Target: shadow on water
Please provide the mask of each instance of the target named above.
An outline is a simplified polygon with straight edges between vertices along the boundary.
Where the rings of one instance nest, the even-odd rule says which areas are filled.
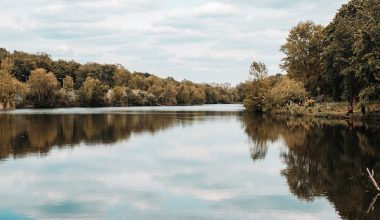
[[[265,159],[270,145],[275,141],[282,140],[283,146],[279,156],[287,167],[280,172],[286,180],[290,190],[297,198],[303,201],[312,201],[320,197],[328,199],[342,218],[349,219],[380,219],[380,201],[375,202],[376,192],[366,173],[366,168],[373,168],[375,172],[375,178],[380,182],[380,124],[368,122],[356,122],[340,120],[331,120],[296,118],[271,117],[255,116],[234,112],[148,112],[137,114],[133,113],[121,114],[14,114],[0,114],[0,159],[25,157],[32,154],[46,155],[54,148],[60,148],[75,147],[82,143],[91,144],[110,144],[129,139],[132,135],[146,133],[153,135],[160,131],[176,127],[187,126],[211,119],[223,118],[227,116],[239,118],[245,132],[252,142],[250,151],[250,155],[253,161],[258,162]]]
[[[356,122],[340,120],[333,120],[252,116],[246,115],[242,119],[246,133],[252,141],[250,152],[253,161],[258,161],[265,158],[269,144],[275,140],[282,139],[285,145],[280,156],[287,168],[280,172],[286,179],[291,192],[300,200],[311,201],[319,197],[327,198],[342,218],[349,219],[380,219],[380,202],[373,204],[373,210],[370,206],[376,197],[376,192],[367,175],[366,168],[373,168],[378,181],[380,181],[380,124],[368,122]]]
[[[176,126],[184,126],[191,125],[194,121],[198,121],[206,120],[208,116],[218,116],[235,115],[238,113],[228,112],[162,112],[158,113],[151,112],[147,112],[142,114],[135,114],[131,113],[125,114],[58,114],[0,114],[0,161],[10,157],[18,158],[33,154],[45,155],[54,147],[74,147],[81,143],[92,144],[111,144],[120,141],[128,140],[132,134],[147,133],[154,134],[157,132]]]

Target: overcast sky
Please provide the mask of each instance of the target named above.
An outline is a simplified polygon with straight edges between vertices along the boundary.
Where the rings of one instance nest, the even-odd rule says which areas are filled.
[[[199,82],[228,82],[236,84],[247,79],[249,66],[252,60],[258,60],[266,63],[271,73],[278,73],[282,55],[279,49],[286,37],[289,29],[300,21],[310,20],[326,25],[336,12],[347,0],[218,0],[108,0],[0,0],[0,46],[12,51],[19,50],[30,52],[46,52],[52,55],[52,59],[73,59],[80,62],[120,63],[132,71],[150,72],[163,77],[172,76],[178,80],[187,79]]]

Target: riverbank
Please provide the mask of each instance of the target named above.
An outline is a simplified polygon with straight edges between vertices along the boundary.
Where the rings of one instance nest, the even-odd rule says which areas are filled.
[[[297,104],[291,104],[286,107],[282,108],[277,108],[271,111],[271,114],[278,115],[300,116],[317,117],[322,118],[341,119],[376,120],[380,120],[380,102],[372,102],[366,105],[366,111],[364,115],[361,111],[359,103],[354,106],[354,113],[348,116],[346,116],[348,108],[348,102],[333,102],[331,103],[322,103],[318,104],[301,106]]]

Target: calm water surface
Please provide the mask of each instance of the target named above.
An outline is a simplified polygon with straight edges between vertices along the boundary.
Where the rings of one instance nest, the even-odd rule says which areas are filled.
[[[0,219],[341,219],[380,219],[380,201],[374,201],[376,194],[365,173],[365,167],[373,168],[376,174],[380,174],[380,129],[378,123],[288,118],[261,117],[245,114],[240,105],[214,105],[198,107],[119,108],[90,109],[82,108],[50,110],[22,110],[0,114]],[[380,175],[374,175],[380,180]]]

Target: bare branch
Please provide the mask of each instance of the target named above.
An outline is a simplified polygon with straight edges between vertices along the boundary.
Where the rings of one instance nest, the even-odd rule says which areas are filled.
[[[380,195],[380,193],[378,193],[373,199],[367,211],[367,215],[370,211],[374,211],[375,208],[374,207],[375,204]]]
[[[374,178],[374,173],[373,169],[371,173],[370,170],[368,168],[366,169],[370,179],[377,190],[380,191],[380,188],[378,184]]]

